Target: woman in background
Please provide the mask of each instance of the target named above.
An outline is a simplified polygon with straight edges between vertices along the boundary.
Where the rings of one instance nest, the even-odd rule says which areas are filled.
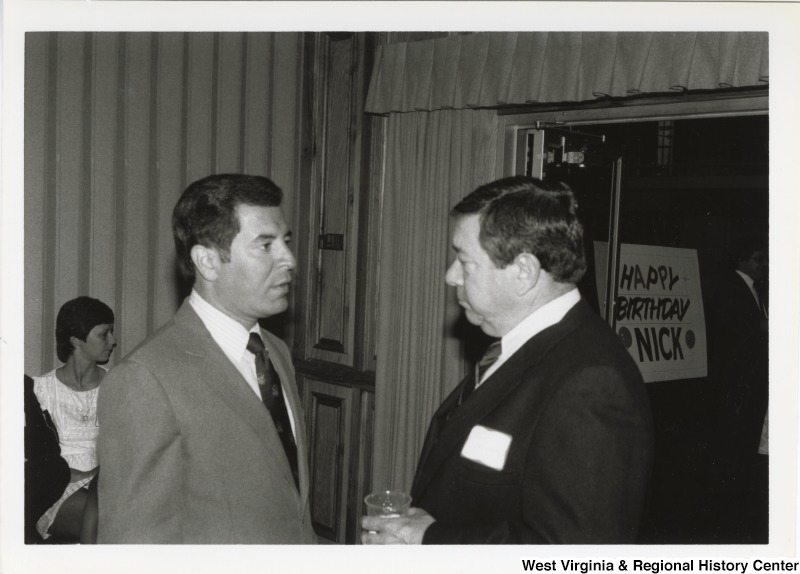
[[[114,313],[109,307],[97,299],[81,296],[64,304],[59,311],[56,322],[56,353],[63,365],[39,377],[34,377],[34,390],[42,409],[49,412],[58,431],[62,457],[68,462],[70,469],[70,481],[62,497],[40,517],[37,523],[37,531],[45,539],[52,535],[66,539],[79,540],[83,526],[85,508],[91,512],[93,504],[85,505],[89,497],[88,486],[97,471],[96,442],[99,430],[96,411],[99,386],[107,371],[97,363],[106,363],[117,343],[114,334]],[[88,521],[96,520],[96,516],[87,516]]]

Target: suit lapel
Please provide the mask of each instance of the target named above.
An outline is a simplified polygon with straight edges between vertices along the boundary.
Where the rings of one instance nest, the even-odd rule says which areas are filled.
[[[414,497],[416,492],[418,483],[422,480],[425,474],[423,470],[427,468],[427,462],[433,448],[438,442],[440,434],[448,422],[448,415],[453,413],[458,407],[457,403],[463,391],[464,386],[471,381],[473,374],[469,373],[456,387],[451,393],[443,402],[432,417],[424,442],[417,466],[412,488],[412,497]]]
[[[263,403],[214,340],[187,300],[181,307],[176,315],[176,322],[185,332],[186,353],[196,357],[197,373],[196,379],[214,392],[233,411],[252,428],[264,443],[287,481],[294,486],[294,480],[280,442],[270,416]],[[278,372],[283,381],[285,368]]]
[[[439,416],[441,412],[440,420],[432,422],[432,432],[434,423],[438,426],[436,434],[432,436],[426,452],[422,452],[425,457],[420,459],[420,466],[413,490],[417,494],[423,491],[440,467],[456,450],[460,450],[472,428],[488,414],[515,388],[522,382],[521,372],[525,365],[532,365],[532,357],[524,355],[526,345],[504,364],[459,406],[455,407],[448,421],[443,420],[447,411],[436,411]],[[460,390],[473,375],[469,375],[448,398],[447,403],[457,402]]]
[[[736,272],[737,279],[738,277],[737,288],[739,293],[738,297],[741,306],[742,312],[751,315],[758,315],[760,318],[764,316],[763,310],[760,305],[760,298],[757,300],[744,278]]]
[[[434,417],[420,462],[413,489],[417,497],[427,485],[440,467],[456,450],[460,450],[473,427],[478,424],[502,402],[519,384],[537,384],[536,376],[528,374],[563,337],[576,326],[582,313],[586,311],[584,302],[578,302],[560,322],[538,333],[527,342],[465,400],[463,404],[455,408],[448,422],[437,421],[436,416],[443,412],[445,405],[457,401],[460,390],[471,375],[466,378],[448,398]],[[438,432],[434,433],[434,424]]]

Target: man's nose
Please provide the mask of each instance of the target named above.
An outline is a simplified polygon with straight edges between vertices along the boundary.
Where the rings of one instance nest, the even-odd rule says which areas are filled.
[[[281,258],[282,258],[282,262],[288,269],[293,270],[296,268],[296,258],[291,250],[287,244]]]
[[[458,261],[454,261],[447,270],[445,277],[446,284],[450,286],[459,286],[462,281],[459,265],[458,267]]]

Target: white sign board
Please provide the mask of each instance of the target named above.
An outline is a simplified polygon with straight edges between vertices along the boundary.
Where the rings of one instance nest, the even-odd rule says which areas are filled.
[[[707,373],[706,331],[696,250],[643,245],[621,244],[616,297],[613,306],[615,330],[639,367],[645,382],[705,377]],[[608,246],[603,242],[595,242],[596,277],[600,302],[605,302],[605,277]]]

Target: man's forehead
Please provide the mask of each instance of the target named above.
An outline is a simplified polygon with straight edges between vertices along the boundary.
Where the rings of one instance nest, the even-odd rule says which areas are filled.
[[[455,224],[453,230],[453,237],[452,239],[453,247],[457,249],[462,249],[469,243],[474,242],[478,238],[480,230],[480,219],[478,215],[469,215],[460,217],[455,220]]]
[[[288,228],[281,208],[278,206],[257,206],[245,204],[239,204],[236,210],[238,215],[240,227],[240,231],[246,231],[250,234],[282,234],[286,232]]]

